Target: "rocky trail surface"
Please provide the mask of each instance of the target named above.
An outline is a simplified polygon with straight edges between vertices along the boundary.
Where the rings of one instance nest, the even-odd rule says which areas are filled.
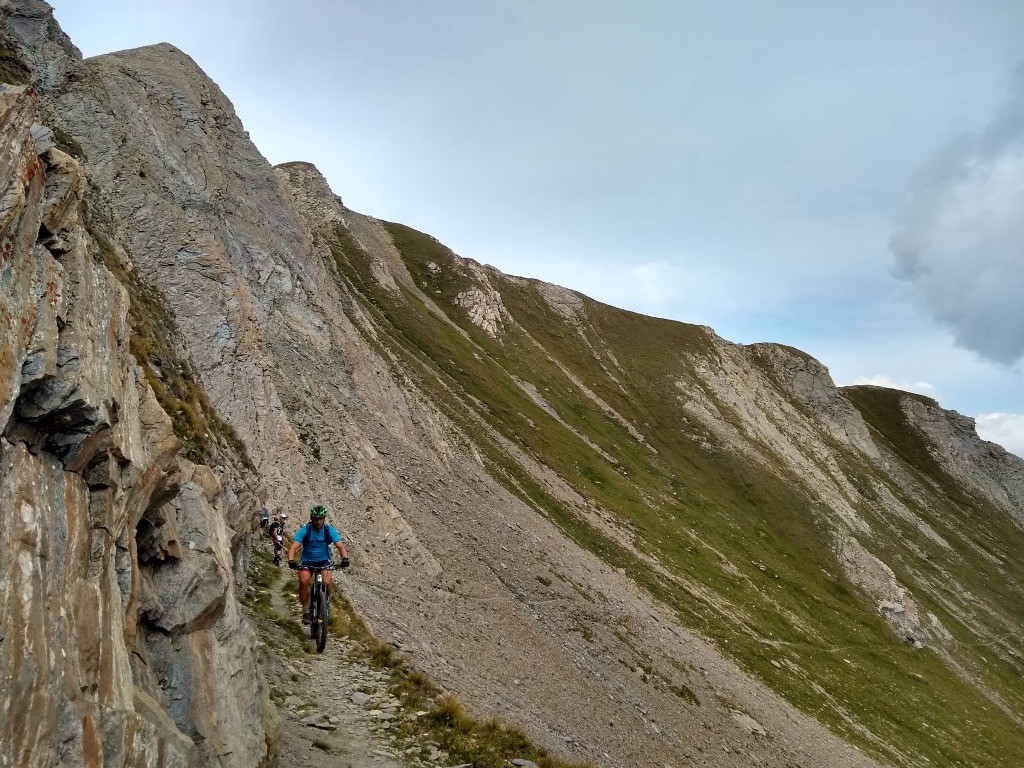
[[[424,714],[423,710],[410,712],[394,694],[388,670],[375,668],[360,658],[360,642],[333,630],[323,654],[316,654],[301,621],[301,614],[295,593],[296,577],[286,568],[274,569],[258,551],[255,566],[263,571],[262,586],[251,587],[263,593],[258,601],[265,610],[249,609],[260,641],[260,663],[282,716],[284,733],[278,766],[316,765],[322,768],[422,768],[451,765],[448,754],[433,743],[404,735],[402,725]],[[345,576],[337,576],[334,583],[344,589]]]
[[[312,652],[312,642],[300,639],[300,631],[304,633],[297,598],[287,587],[295,581],[295,575],[283,567],[274,574],[266,595],[272,608],[283,621],[274,622],[263,613],[249,612],[256,624],[261,646],[260,661],[283,720],[284,734],[278,766],[318,765],[322,768],[396,768],[424,763],[403,752],[407,749],[418,755],[420,748],[398,745],[395,724],[399,702],[390,693],[387,674],[353,658],[354,641],[333,632],[322,655]],[[284,626],[288,621],[295,626],[291,632]]]

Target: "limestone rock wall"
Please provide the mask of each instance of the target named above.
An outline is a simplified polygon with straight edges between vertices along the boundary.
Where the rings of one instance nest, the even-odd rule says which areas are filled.
[[[271,764],[279,725],[255,663],[255,638],[235,604],[233,534],[227,522],[251,515],[251,496],[243,502],[207,467],[182,459],[170,422],[129,351],[128,292],[96,258],[96,246],[82,219],[86,176],[78,162],[53,146],[40,152],[31,130],[38,113],[39,91],[32,87],[0,86],[0,457],[0,765],[164,766],[209,765],[246,767]]]
[[[18,84],[31,84],[44,93],[76,77],[81,67],[81,54],[59,26],[49,5],[41,0],[19,0],[15,2],[9,1],[0,4],[0,40],[9,51],[17,52],[17,56],[8,56],[4,66],[6,81]]]
[[[320,286],[331,283],[316,268],[294,257],[312,248],[308,235],[282,200],[275,174],[249,141],[227,98],[206,78],[195,78],[196,64],[171,45],[162,44],[85,63],[81,77],[52,102],[64,125],[83,140],[96,185],[109,197],[110,227],[130,250],[133,259],[173,302],[175,319],[189,345],[202,382],[219,411],[247,445],[270,494],[268,502],[273,508],[300,497],[307,506],[311,495],[304,472],[300,438],[286,418],[276,366],[267,356],[267,346],[309,346],[320,351],[331,346],[331,331],[320,310]],[[267,338],[268,328],[281,328],[280,338]],[[231,520],[234,528],[243,529],[248,520]],[[344,387],[344,377],[333,377]]]

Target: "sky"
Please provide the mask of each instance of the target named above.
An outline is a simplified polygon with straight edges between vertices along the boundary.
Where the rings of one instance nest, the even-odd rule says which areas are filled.
[[[642,313],[706,325],[731,342],[784,342],[821,359],[838,385],[873,383],[927,394],[946,407],[976,418],[979,434],[1024,457],[1024,3],[1017,0],[867,0],[855,4],[778,0],[297,0],[290,2],[56,0],[55,16],[85,57],[165,41],[187,52],[226,93],[258,148],[273,164],[301,159],[315,164],[349,208],[429,232],[460,255],[521,275],[567,286],[607,303]]]

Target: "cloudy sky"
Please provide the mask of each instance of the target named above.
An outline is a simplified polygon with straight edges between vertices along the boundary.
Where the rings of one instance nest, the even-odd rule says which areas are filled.
[[[353,0],[141,3],[136,0],[55,0],[56,18],[86,56],[158,42],[171,42],[192,56],[229,96],[258,147],[272,163],[303,159],[315,163],[350,208],[425,230],[461,254],[507,271],[565,285],[618,307],[710,326],[733,342],[775,341],[799,347],[825,362],[838,384],[879,383],[929,394],[946,407],[977,417],[980,434],[1024,456],[1024,4],[1015,0],[911,0],[846,3],[776,0]]]

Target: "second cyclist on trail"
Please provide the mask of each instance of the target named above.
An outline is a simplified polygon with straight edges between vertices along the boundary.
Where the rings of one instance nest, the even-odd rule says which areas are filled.
[[[283,512],[273,516],[272,521],[269,525],[267,531],[273,545],[273,561],[275,566],[280,566],[281,562],[281,555],[284,547],[283,538],[285,521],[289,515]]]
[[[288,553],[288,562],[290,568],[299,570],[299,596],[303,611],[302,618],[303,624],[309,624],[309,583],[311,575],[307,567],[324,567],[330,565],[330,546],[334,544],[341,557],[339,567],[346,568],[350,565],[347,551],[339,533],[334,527],[326,524],[327,512],[325,506],[314,506],[310,512],[310,521],[296,532]],[[330,570],[324,570],[322,576],[329,595],[332,583],[332,574]],[[296,552],[301,545],[302,550],[301,561],[295,561]]]

